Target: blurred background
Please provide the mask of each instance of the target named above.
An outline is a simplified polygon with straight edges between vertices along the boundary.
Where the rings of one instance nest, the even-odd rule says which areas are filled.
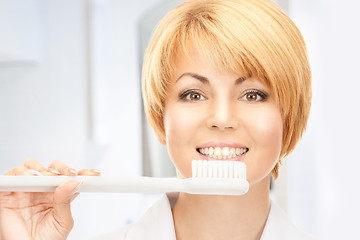
[[[54,160],[60,160],[79,170],[83,168],[99,168],[106,176],[175,176],[175,171],[167,155],[166,148],[158,143],[144,116],[141,95],[140,83],[142,56],[151,35],[158,21],[173,7],[183,1],[165,0],[0,0],[0,173],[23,163],[26,158],[36,158],[47,167]],[[357,150],[360,144],[360,111],[358,93],[360,86],[359,68],[360,44],[360,3],[355,0],[280,0],[275,2],[279,4],[298,26],[307,43],[313,74],[313,105],[307,131],[297,148],[286,160],[280,172],[280,177],[272,187],[272,197],[289,215],[299,228],[322,239],[355,239],[360,213],[359,175],[360,159]],[[112,230],[138,219],[161,194],[96,194],[84,193],[73,203],[73,212],[76,223],[69,239],[85,239]]]

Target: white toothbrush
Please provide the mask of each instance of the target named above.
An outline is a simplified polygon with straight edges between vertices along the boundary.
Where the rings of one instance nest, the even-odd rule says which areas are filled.
[[[53,192],[57,186],[70,180],[74,180],[83,183],[79,190],[81,192],[105,192],[128,193],[144,193],[167,192],[184,192],[192,194],[219,195],[241,195],[246,194],[249,188],[249,184],[246,180],[246,166],[243,162],[233,161],[215,161],[193,160],[192,165],[192,177],[184,179],[172,178],[136,177],[116,177],[94,176],[0,176],[0,192]]]

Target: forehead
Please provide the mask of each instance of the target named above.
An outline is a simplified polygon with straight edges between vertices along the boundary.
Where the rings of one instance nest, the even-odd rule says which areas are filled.
[[[197,47],[192,44],[185,48],[187,49],[182,49],[175,54],[172,62],[173,68],[171,82],[175,83],[182,75],[189,73],[191,74],[186,74],[190,76],[194,73],[205,77],[211,76],[220,77],[224,75],[231,76],[234,80],[239,79],[256,79],[263,84],[269,87],[269,84],[263,79],[259,78],[248,70],[242,66],[236,65],[236,60],[230,59],[232,58],[220,55],[202,47],[202,48]]]
[[[222,72],[230,72],[243,75],[248,75],[248,73],[243,71],[236,71],[231,65],[226,63],[226,61],[229,61],[224,59],[224,56],[219,55],[218,53],[214,52],[207,48],[203,46],[202,47],[198,47],[193,44],[188,44],[185,49],[179,49],[174,53],[173,62],[172,60],[173,69],[175,74],[181,74],[185,71],[200,71],[216,73],[218,74]]]

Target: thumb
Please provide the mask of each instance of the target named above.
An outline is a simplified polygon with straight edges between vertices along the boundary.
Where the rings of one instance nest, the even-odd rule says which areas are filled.
[[[70,203],[79,195],[78,191],[82,184],[82,182],[70,181],[69,181],[57,187],[54,193],[54,198],[53,203],[54,201],[53,215],[59,227],[64,228],[63,230],[68,231],[72,230],[73,224],[73,219],[72,217]]]

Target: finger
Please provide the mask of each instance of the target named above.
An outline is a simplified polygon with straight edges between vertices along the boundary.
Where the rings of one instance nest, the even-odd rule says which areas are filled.
[[[83,169],[79,171],[78,174],[78,175],[85,176],[100,176],[101,172],[100,170],[96,169],[90,169],[92,170],[87,169]]]
[[[41,173],[45,176],[56,176],[61,175],[60,171],[57,170],[52,168],[49,168],[47,169]]]
[[[69,231],[72,229],[73,225],[73,219],[72,217],[70,204],[79,194],[79,190],[82,184],[82,181],[81,183],[74,181],[69,181],[57,187],[54,193],[54,217],[57,223],[62,227],[68,230]]]
[[[17,173],[21,171],[24,172],[27,168],[26,168],[22,165],[20,166],[18,166],[5,172],[4,175],[15,175],[15,173]],[[21,170],[20,169],[21,167]]]
[[[75,176],[77,175],[77,171],[74,169],[69,167],[69,166],[62,162],[57,160],[55,160],[50,164],[49,168],[52,169],[59,171],[62,174],[60,175]]]
[[[0,197],[8,197],[12,195],[14,193],[12,192],[0,192]]]
[[[80,192],[76,193],[71,197],[70,202],[71,203],[78,197],[80,193],[78,193]]]
[[[29,158],[25,160],[24,166],[30,169],[37,170],[35,171],[42,172],[46,170],[44,166],[37,160],[32,158]]]
[[[21,175],[37,176],[40,176],[44,175],[40,172],[32,169],[28,169],[24,172],[25,173]]]
[[[4,173],[4,175],[28,175],[26,174],[25,173],[27,169],[28,171],[28,168],[24,167],[26,166],[21,165],[19,166],[18,166]]]

